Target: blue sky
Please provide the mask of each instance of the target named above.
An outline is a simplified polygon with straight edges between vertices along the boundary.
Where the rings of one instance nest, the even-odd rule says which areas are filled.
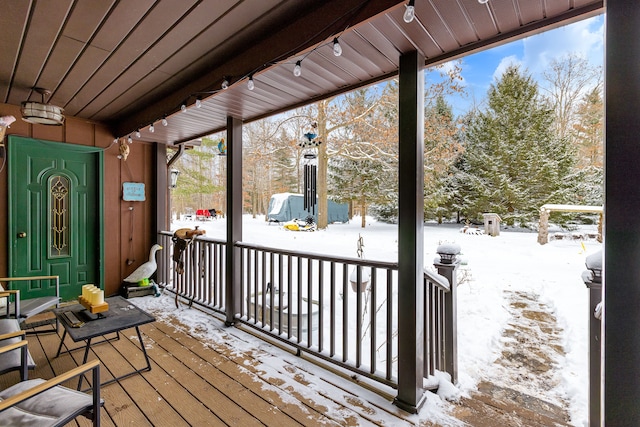
[[[490,84],[499,78],[505,68],[511,64],[517,64],[528,71],[539,82],[543,71],[554,58],[559,58],[570,53],[576,53],[588,59],[592,66],[601,66],[604,61],[604,16],[595,17],[517,41],[467,56],[462,59],[462,76],[469,96],[465,99],[458,97],[449,100],[454,105],[454,113],[460,114],[467,110],[474,102],[480,104],[485,97]]]

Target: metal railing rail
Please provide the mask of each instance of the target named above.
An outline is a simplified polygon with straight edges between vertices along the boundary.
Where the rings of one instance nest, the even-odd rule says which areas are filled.
[[[240,252],[241,263],[240,312],[236,314],[236,320],[271,337],[333,364],[392,387],[397,387],[397,321],[398,264],[394,263],[286,250],[239,242],[235,246]],[[183,253],[184,274],[176,274],[170,233],[162,232],[159,237],[164,248],[158,268],[158,282],[184,299],[220,313],[225,313],[225,242],[200,236],[194,239]],[[425,298],[420,306],[425,310],[424,337],[424,377],[433,376],[436,370],[447,372],[454,376],[451,367],[451,356],[446,353],[455,321],[450,318],[453,314],[449,279],[426,270],[424,274]]]

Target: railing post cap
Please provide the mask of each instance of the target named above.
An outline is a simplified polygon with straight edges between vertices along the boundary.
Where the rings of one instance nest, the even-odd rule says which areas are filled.
[[[460,245],[453,243],[445,243],[439,245],[436,250],[436,251],[440,257],[440,262],[443,264],[452,264],[456,260],[456,256],[460,254],[461,250]]]

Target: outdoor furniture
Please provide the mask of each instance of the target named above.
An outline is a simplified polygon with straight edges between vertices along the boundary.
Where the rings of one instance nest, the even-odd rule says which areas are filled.
[[[35,364],[26,346],[21,344],[26,342],[25,338],[26,332],[20,329],[17,319],[0,319],[0,374],[8,373],[19,369],[21,381],[28,380],[28,369],[35,369]]]
[[[26,380],[16,384],[0,392],[0,425],[17,427],[22,426],[63,426],[80,415],[86,415],[91,418],[94,426],[100,426],[100,408],[104,403],[100,396],[100,383],[99,360],[94,360],[53,378],[49,380],[39,379]],[[87,371],[92,371],[92,393],[88,394],[73,390],[59,384],[78,376],[84,375]],[[24,349],[22,354],[26,354],[27,341],[23,340],[19,343],[0,348],[0,356],[19,347]]]
[[[83,364],[86,363],[91,346],[121,338],[119,332],[126,329],[135,328],[139,339],[140,346],[146,361],[146,367],[135,369],[131,372],[102,383],[103,386],[135,374],[151,370],[150,363],[139,328],[140,325],[156,321],[153,316],[137,307],[121,296],[114,296],[104,299],[109,306],[109,310],[95,314],[90,313],[84,306],[77,304],[53,310],[58,320],[62,323],[64,330],[56,356],[57,358],[61,353],[65,338],[68,334],[74,342],[85,341],[85,345],[66,350],[65,354],[84,348]],[[64,313],[72,313],[82,324],[78,326],[74,326]],[[104,338],[94,343],[93,339],[100,336]],[[116,333],[116,337],[108,338],[104,336]],[[81,390],[82,376],[78,385],[78,390]]]
[[[25,320],[30,317],[43,312],[55,306],[57,307],[60,301],[59,282],[59,276],[33,276],[27,277],[0,278],[0,297],[5,303],[4,310],[7,317],[15,317],[22,327]],[[55,289],[55,295],[26,299],[20,299],[20,291],[16,289],[12,289],[12,283],[36,280],[55,280],[56,284]],[[2,283],[7,283],[6,287],[2,287]]]

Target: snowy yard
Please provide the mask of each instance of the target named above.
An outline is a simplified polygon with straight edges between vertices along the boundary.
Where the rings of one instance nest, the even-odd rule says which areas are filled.
[[[586,256],[601,249],[601,244],[594,240],[567,239],[555,240],[544,246],[538,245],[536,232],[502,231],[499,237],[460,232],[461,226],[427,224],[425,228],[425,267],[432,266],[438,244],[447,242],[458,243],[462,249],[462,264],[459,271],[458,308],[459,389],[462,395],[469,395],[482,380],[499,381],[506,385],[523,388],[525,392],[559,405],[569,405],[572,426],[588,426],[588,362],[587,322],[588,292],[581,278]],[[274,247],[352,257],[356,256],[358,235],[362,236],[364,244],[364,258],[388,261],[397,260],[397,226],[370,221],[365,229],[360,228],[360,217],[347,224],[333,224],[325,231],[305,232],[288,231],[278,225],[265,222],[264,217],[252,218],[246,215],[243,225],[243,241]],[[504,331],[521,320],[513,317],[509,297],[515,295],[531,295],[556,318],[560,332],[559,340],[566,355],[554,357],[556,365],[543,381],[522,381],[522,373],[514,368],[507,369],[494,363],[501,355],[505,346]],[[172,229],[197,226],[207,230],[207,237],[225,239],[225,219],[205,222],[173,222]],[[431,397],[420,415],[420,419],[441,420],[446,419],[447,405],[435,403]]]

